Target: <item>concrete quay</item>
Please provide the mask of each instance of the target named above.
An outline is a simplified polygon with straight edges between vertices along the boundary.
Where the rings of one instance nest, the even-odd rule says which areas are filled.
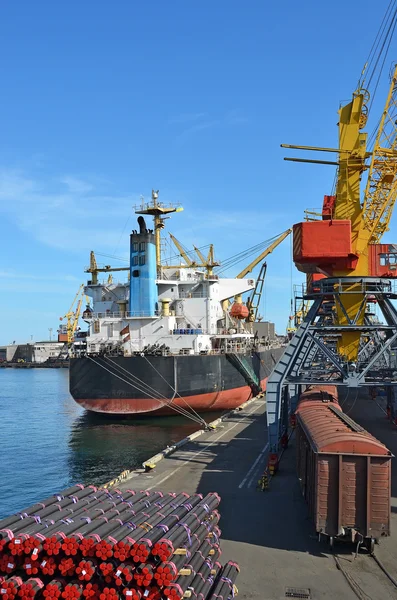
[[[242,567],[237,584],[240,599],[277,600],[286,598],[286,588],[310,589],[310,599],[354,600],[358,597],[348,580],[350,574],[359,589],[361,583],[367,594],[367,600],[386,600],[397,598],[397,590],[379,570],[373,560],[367,555],[355,558],[350,549],[335,547],[347,575],[338,569],[332,552],[325,541],[319,542],[307,513],[306,505],[301,495],[295,471],[294,436],[283,456],[277,476],[271,481],[269,490],[265,492],[257,491],[257,483],[266,464],[267,445],[265,399],[258,399],[253,401],[240,412],[234,413],[215,430],[203,434],[160,461],[152,472],[133,472],[125,481],[116,485],[121,489],[149,489],[206,493],[216,490],[221,496],[221,546],[223,550],[222,561],[235,560]],[[379,407],[365,396],[353,406],[352,417],[359,421],[356,413],[365,402],[365,410],[373,410],[364,426],[379,425],[395,442],[397,455],[397,431],[385,418]],[[393,537],[381,544],[383,558],[397,564],[397,547]],[[394,486],[393,492],[395,503],[397,494]],[[397,513],[393,513],[393,519],[397,519]]]

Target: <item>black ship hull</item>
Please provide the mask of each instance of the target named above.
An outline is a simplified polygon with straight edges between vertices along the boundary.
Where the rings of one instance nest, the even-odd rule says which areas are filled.
[[[169,404],[186,407],[186,403],[197,411],[220,411],[236,408],[252,396],[252,386],[249,385],[250,373],[264,391],[268,376],[284,350],[280,347],[258,351],[251,354],[238,355],[237,368],[226,354],[174,356],[135,356],[131,357],[93,356],[78,357],[70,359],[70,392],[75,401],[86,409],[94,412],[114,414],[134,414],[151,413],[156,415],[173,413]]]

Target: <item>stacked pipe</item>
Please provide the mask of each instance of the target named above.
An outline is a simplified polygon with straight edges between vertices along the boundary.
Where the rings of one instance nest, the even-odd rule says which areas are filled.
[[[202,494],[164,493],[159,491],[105,490],[90,486],[76,485],[0,521],[0,600],[168,600],[178,600],[193,596],[198,599],[216,598],[226,600],[235,596],[238,591],[234,583],[239,569],[235,563],[229,563],[224,567],[218,562],[221,555],[218,505],[221,498],[215,493],[209,493],[203,498]]]

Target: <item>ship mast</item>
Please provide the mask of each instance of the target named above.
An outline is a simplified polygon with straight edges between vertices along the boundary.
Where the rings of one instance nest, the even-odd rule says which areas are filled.
[[[167,214],[177,212],[183,211],[183,207],[171,204],[165,205],[158,201],[159,190],[152,190],[152,196],[151,203],[143,204],[141,208],[134,210],[136,214],[153,216],[154,219],[156,255],[157,275],[160,278],[161,268],[161,230],[164,229],[164,221]]]

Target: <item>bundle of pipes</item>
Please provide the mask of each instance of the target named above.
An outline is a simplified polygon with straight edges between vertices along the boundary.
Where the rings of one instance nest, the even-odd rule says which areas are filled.
[[[219,543],[221,533],[218,527],[220,497],[215,493],[209,493],[203,498],[202,494],[166,493],[158,491],[112,491],[77,485],[0,521],[0,600],[160,600],[180,600],[193,596],[200,600],[211,598],[226,600],[235,596],[237,589],[234,584],[238,569],[234,562],[222,567],[218,561],[221,554]]]

